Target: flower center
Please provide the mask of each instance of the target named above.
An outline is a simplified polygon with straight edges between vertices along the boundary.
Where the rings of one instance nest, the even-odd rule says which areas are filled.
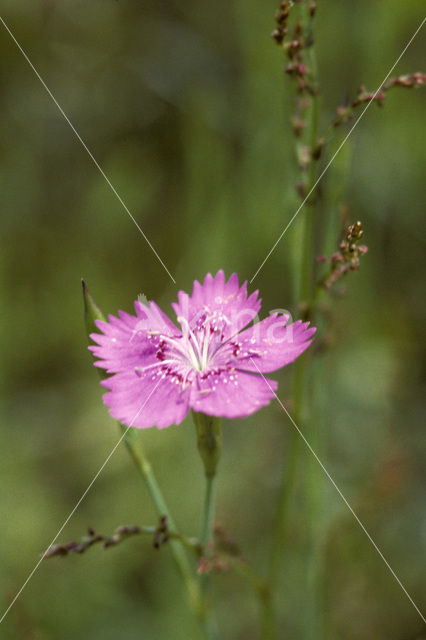
[[[208,312],[202,314],[195,326],[191,327],[187,319],[181,315],[177,319],[181,327],[181,335],[173,337],[156,331],[149,332],[149,337],[155,339],[156,344],[156,362],[146,367],[135,367],[136,375],[140,375],[146,370],[159,368],[166,375],[172,375],[185,388],[186,384],[192,382],[194,373],[208,373],[220,362],[216,362],[218,353],[224,343],[223,324],[230,324],[226,316],[220,317],[214,313],[209,315]]]
[[[195,370],[200,372],[206,370],[209,364],[209,350],[211,334],[210,333],[210,326],[208,322],[203,324],[203,327],[197,330],[197,336],[191,328],[187,319],[181,316],[180,315],[177,319],[182,329],[182,336],[181,343],[184,348],[185,354],[190,364]]]

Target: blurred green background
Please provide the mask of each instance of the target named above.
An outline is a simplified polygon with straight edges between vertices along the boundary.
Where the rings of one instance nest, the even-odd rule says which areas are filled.
[[[278,0],[155,0],[61,0],[3,0],[1,14],[177,281],[175,287],[6,32],[0,24],[0,175],[3,243],[0,258],[2,412],[0,478],[0,603],[4,610],[116,442],[118,429],[102,404],[98,380],[86,347],[79,278],[83,277],[103,311],[129,310],[140,292],[169,310],[179,288],[190,290],[193,280],[221,268],[250,279],[297,207],[292,137],[290,133],[291,98],[282,55],[270,38]],[[372,105],[324,181],[323,190],[344,189],[351,220],[362,219],[369,251],[359,273],[348,276],[346,295],[332,304],[332,344],[320,385],[326,413],[322,421],[322,456],[329,471],[420,608],[424,605],[426,581],[421,561],[425,548],[422,399],[424,300],[422,272],[425,138],[425,93],[395,89],[382,110]],[[95,547],[85,555],[44,561],[1,626],[1,638],[31,640],[198,638],[167,548],[155,553],[149,539],[135,538],[107,551]],[[322,611],[325,639],[412,640],[426,637],[421,620],[327,479],[319,476],[322,510],[318,524],[323,566]],[[362,82],[372,91],[379,85],[423,17],[422,1],[320,2],[315,26],[322,93],[322,124],[327,124],[337,105],[352,97]],[[217,518],[241,545],[244,554],[260,572],[265,566],[276,495],[292,426],[277,405],[272,404],[253,417],[224,424],[224,451],[220,470]],[[190,419],[165,431],[149,430],[139,433],[181,530],[190,536],[198,532],[203,480]],[[89,525],[108,535],[120,524],[155,524],[155,510],[123,447],[119,449],[63,532],[60,541],[81,537]],[[305,511],[300,487],[310,454],[303,448],[292,505],[280,593],[282,638],[302,638],[305,603]],[[214,576],[214,595],[223,639],[258,638],[258,620],[255,596],[241,578],[230,573]],[[280,307],[292,309],[302,212],[252,285],[261,290],[265,312]],[[416,71],[425,66],[424,28],[392,75]],[[282,400],[291,407],[290,367],[276,375]],[[336,244],[340,228],[337,206],[334,212]]]

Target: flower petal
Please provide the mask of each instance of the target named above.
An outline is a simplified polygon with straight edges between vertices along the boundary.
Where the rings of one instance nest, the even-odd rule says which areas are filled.
[[[110,414],[125,425],[140,428],[147,428],[156,425],[159,429],[180,423],[185,417],[189,410],[189,388],[182,392],[182,386],[176,377],[159,369],[155,369],[144,372],[127,371],[116,374],[101,382],[101,384],[111,390],[103,396],[104,402],[110,409]]]
[[[261,372],[272,372],[292,362],[308,348],[312,341],[311,337],[315,332],[316,328],[309,328],[309,322],[304,323],[300,321],[287,325],[288,316],[280,316],[275,313],[239,334],[232,342],[235,358],[233,365],[244,371]],[[215,360],[218,361],[218,356],[226,357],[219,352]]]
[[[270,402],[274,396],[273,392],[278,386],[275,380],[265,379],[253,374],[231,369],[226,369],[216,372],[200,373],[194,381],[191,389],[190,406],[195,411],[215,416],[228,418],[245,417],[255,412]]]
[[[146,305],[136,300],[134,304],[138,319],[138,326],[140,330],[144,329],[149,331],[162,333],[166,335],[180,335],[180,332],[168,317],[154,302],[150,302],[149,306]]]
[[[172,305],[178,317],[184,317],[194,330],[209,323],[211,328],[221,332],[223,339],[227,339],[239,331],[252,321],[259,310],[262,302],[258,297],[258,290],[249,297],[247,295],[247,281],[240,288],[237,274],[232,274],[228,282],[226,282],[224,273],[221,269],[214,278],[209,272],[202,285],[198,281],[194,282],[192,297],[180,290],[178,294],[179,302]]]
[[[99,360],[94,365],[113,373],[134,369],[134,367],[144,367],[156,363],[156,355],[160,339],[160,334],[167,335],[180,335],[179,331],[155,303],[151,303],[149,307],[135,301],[136,317],[119,310],[119,318],[110,315],[107,322],[97,320],[96,325],[104,334],[91,333],[90,337],[97,345],[88,347]]]

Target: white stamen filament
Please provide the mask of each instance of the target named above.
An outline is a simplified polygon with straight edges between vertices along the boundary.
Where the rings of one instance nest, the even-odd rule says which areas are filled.
[[[201,363],[201,368],[203,369],[207,368],[208,360],[208,356],[210,341],[210,324],[208,321],[205,331],[204,337],[202,354]]]
[[[175,360],[169,359],[145,366],[136,366],[135,365],[134,370],[141,373],[145,372],[147,370],[166,364],[175,364],[178,362]]]
[[[197,371],[202,371],[207,365],[206,361],[204,365],[203,357],[201,352],[200,345],[193,331],[190,327],[187,319],[181,316],[180,315],[177,319],[180,324],[181,324],[183,332],[183,336],[185,341],[185,347],[187,348],[191,363]],[[193,341],[191,343],[190,337]],[[196,350],[195,353],[194,346]]]

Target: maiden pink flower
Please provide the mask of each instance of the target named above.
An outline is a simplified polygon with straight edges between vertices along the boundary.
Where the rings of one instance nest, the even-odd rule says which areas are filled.
[[[222,269],[214,277],[208,273],[202,285],[195,280],[192,296],[180,290],[177,302],[172,305],[181,329],[176,327],[154,302],[148,306],[138,301],[134,303],[136,316],[119,311],[119,318],[109,315],[109,322],[95,321],[102,334],[92,333],[91,338],[98,345],[89,347],[97,358],[96,365],[113,374],[100,383],[110,391],[104,395],[104,402],[110,409],[111,415],[126,425],[144,428],[155,425],[160,428],[180,423],[191,409],[209,415],[229,418],[244,417],[257,411],[273,398],[277,383],[269,378],[265,380],[259,373],[272,372],[294,361],[310,344],[315,329],[300,321],[286,326],[289,316],[275,313],[245,329],[256,317],[261,305],[257,291],[247,297],[247,282],[240,287],[235,272],[226,283]]]

